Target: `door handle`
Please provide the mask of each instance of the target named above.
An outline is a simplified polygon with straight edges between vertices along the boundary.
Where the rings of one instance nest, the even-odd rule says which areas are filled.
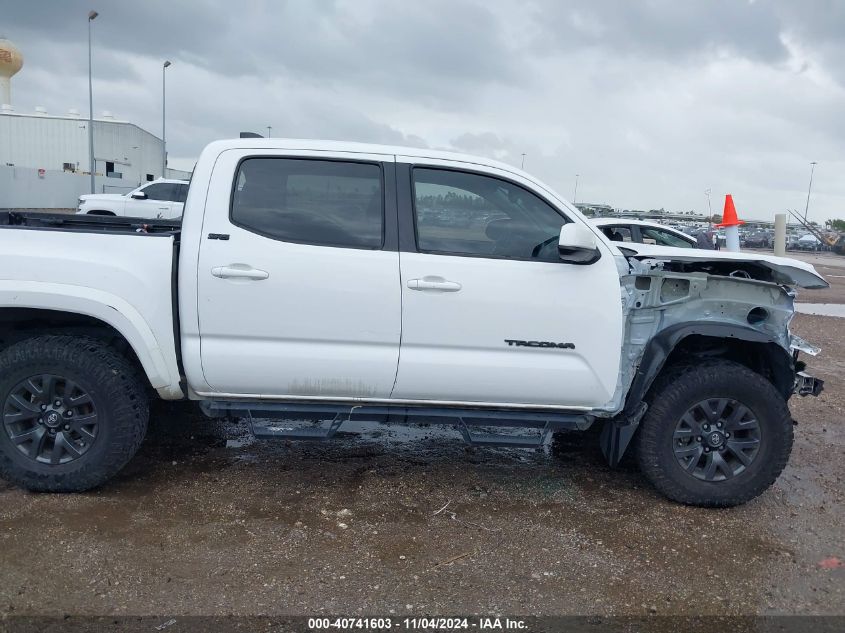
[[[263,280],[269,278],[269,272],[262,270],[253,268],[250,266],[242,264],[233,264],[226,266],[221,266],[212,268],[211,273],[213,276],[224,279],[229,278],[237,278],[259,280]]]
[[[461,283],[447,280],[441,277],[433,276],[427,276],[420,279],[412,279],[407,282],[408,288],[414,290],[426,290],[446,292],[456,292],[462,289]]]

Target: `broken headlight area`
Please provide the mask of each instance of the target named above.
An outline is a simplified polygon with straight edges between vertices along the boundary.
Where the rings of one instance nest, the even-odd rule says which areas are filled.
[[[817,396],[821,393],[823,389],[824,381],[809,375],[803,371],[798,371],[796,374],[794,392],[803,397],[808,395]]]
[[[790,334],[790,350],[792,354],[795,366],[795,380],[793,392],[801,396],[818,396],[823,389],[824,381],[814,377],[805,372],[806,366],[805,362],[798,360],[799,353],[803,352],[811,356],[815,356],[819,354],[821,349],[809,343],[795,334]]]

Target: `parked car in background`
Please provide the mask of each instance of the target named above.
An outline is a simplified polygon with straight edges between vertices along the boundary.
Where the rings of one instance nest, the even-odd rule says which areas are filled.
[[[175,219],[181,217],[188,189],[188,181],[165,179],[161,178],[145,184],[125,194],[87,194],[79,197],[77,214],[109,216],[119,216],[156,219]]]
[[[632,242],[680,248],[697,248],[696,238],[682,232],[657,223],[639,220],[611,218],[597,218],[589,220],[595,225],[612,241],[619,242]]]
[[[821,250],[822,244],[820,240],[813,235],[808,233],[799,238],[795,244],[795,250],[814,251]]]
[[[762,230],[748,233],[743,241],[741,241],[741,246],[749,248],[770,248],[773,244],[772,235],[768,232]]]
[[[786,237],[786,250],[799,250],[799,242],[801,235],[797,234],[788,234]]]

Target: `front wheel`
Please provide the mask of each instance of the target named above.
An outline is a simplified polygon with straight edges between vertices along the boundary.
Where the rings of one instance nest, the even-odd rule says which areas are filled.
[[[724,507],[742,504],[758,496],[772,485],[787,464],[793,441],[793,424],[786,402],[769,381],[738,363],[727,361],[705,361],[696,366],[668,370],[655,385],[649,396],[650,407],[638,430],[637,457],[641,470],[656,488],[670,499],[692,505]]]
[[[3,406],[0,433],[0,477],[33,491],[83,491],[100,485],[119,471],[135,454],[145,435],[148,419],[148,401],[136,372],[128,361],[102,342],[88,337],[42,336],[14,344],[0,353],[0,402]]]

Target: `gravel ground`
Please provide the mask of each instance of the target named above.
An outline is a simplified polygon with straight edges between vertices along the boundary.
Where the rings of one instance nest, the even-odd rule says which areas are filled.
[[[845,540],[843,394],[845,378],[845,319],[798,315],[793,329],[824,351],[808,363],[810,371],[827,381],[820,398],[795,399],[791,406],[798,423],[792,460],[774,487],[762,497],[738,509],[710,510],[680,506],[659,497],[630,465],[613,471],[603,464],[592,434],[561,437],[548,452],[463,448],[452,429],[369,426],[362,434],[325,444],[252,443],[243,424],[207,422],[186,405],[156,405],[150,434],[139,454],[118,478],[94,493],[71,495],[30,494],[0,482],[0,611],[5,614],[110,615],[396,614],[469,613],[644,615],[655,614],[845,614]],[[832,278],[835,287],[825,299],[806,290],[800,298],[818,302],[845,298],[845,279]]]

